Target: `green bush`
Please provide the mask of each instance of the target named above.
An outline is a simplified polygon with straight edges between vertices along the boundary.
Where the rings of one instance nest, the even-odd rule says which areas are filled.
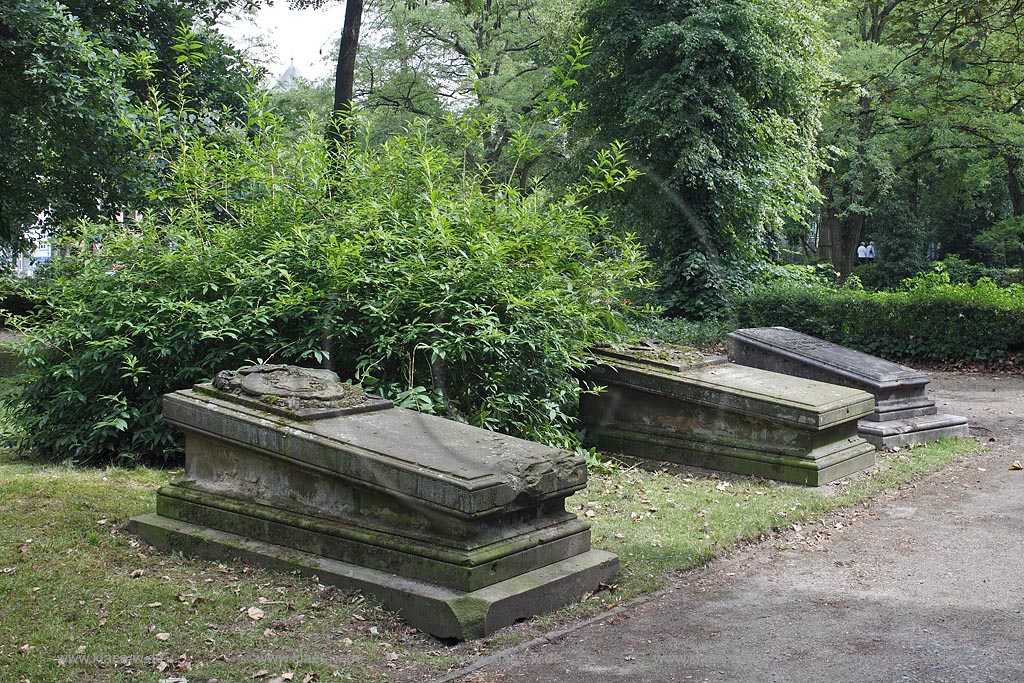
[[[680,346],[690,346],[702,349],[713,349],[724,343],[731,328],[728,321],[717,319],[694,321],[681,318],[661,317],[646,318],[631,325],[632,336],[638,338],[650,338]]]
[[[957,256],[951,254],[946,256],[942,260],[932,263],[932,270],[936,272],[947,272],[952,284],[973,284],[984,278],[991,280],[1001,286],[1008,286],[1020,282],[1019,270],[1010,268],[995,268],[968,261]]]
[[[1007,286],[1020,282],[1019,270],[1010,268],[994,268],[965,260],[951,253],[940,260],[932,263],[929,272],[944,272],[948,274],[952,284],[973,284],[984,278],[991,280],[1001,286]],[[874,291],[894,290],[900,288],[908,274],[886,262],[855,266],[852,273],[856,275],[865,288]]]
[[[780,325],[886,358],[947,362],[993,360],[1024,350],[1024,288],[1017,286],[1002,288],[986,278],[974,284],[953,284],[945,272],[933,272],[905,281],[901,292],[868,292],[854,288],[838,288],[815,284],[780,282],[765,285],[739,299],[735,309],[737,326],[744,327]]]
[[[629,177],[618,152],[601,153],[592,176],[567,196],[554,196],[539,185],[528,194],[511,184],[496,182],[490,169],[472,165],[464,151],[478,142],[488,123],[468,115],[447,120],[439,134],[422,121],[378,148],[355,140],[331,155],[314,132],[299,140],[282,137],[272,116],[255,110],[243,135],[226,135],[218,140],[185,137],[171,167],[160,210],[143,216],[137,225],[85,225],[82,235],[105,234],[103,250],[78,252],[55,268],[45,295],[48,320],[29,331],[30,380],[22,397],[21,420],[44,456],[81,462],[163,460],[174,457],[177,443],[159,415],[162,394],[210,377],[217,371],[262,361],[325,365],[400,404],[549,443],[572,446],[572,416],[581,389],[574,376],[589,346],[625,332],[624,311],[647,266],[632,238],[592,238],[609,232],[583,204],[587,194],[615,187]]]
[[[40,291],[42,287],[39,281],[34,279],[16,277],[13,273],[0,274],[0,327],[6,327],[10,318],[24,316],[34,311],[40,300]]]

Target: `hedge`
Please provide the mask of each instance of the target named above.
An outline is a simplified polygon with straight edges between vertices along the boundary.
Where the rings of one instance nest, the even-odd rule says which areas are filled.
[[[738,327],[783,326],[885,358],[952,363],[996,360],[1024,350],[1024,288],[1018,285],[1004,288],[984,278],[975,284],[952,284],[945,273],[932,273],[904,282],[904,290],[893,292],[867,292],[862,290],[834,288],[818,284],[779,282],[762,286],[738,299],[734,310]]]

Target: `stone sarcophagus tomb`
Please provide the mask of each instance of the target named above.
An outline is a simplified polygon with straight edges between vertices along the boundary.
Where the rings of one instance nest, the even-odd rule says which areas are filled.
[[[597,363],[587,371],[587,382],[606,387],[603,392],[581,398],[581,420],[590,440],[602,449],[626,453],[633,456],[808,485],[821,485],[874,465],[874,448],[857,436],[857,420],[871,411],[874,399],[861,391],[730,364],[724,357],[708,356],[671,347],[654,345],[621,350],[596,350]]]
[[[966,417],[939,414],[935,402],[928,398],[927,389],[930,379],[927,374],[902,365],[782,327],[739,329],[729,334],[734,360],[740,364],[860,389],[874,395],[875,409],[859,422],[859,435],[880,449],[929,442],[948,436],[966,437],[969,433]]]
[[[375,596],[417,628],[440,637],[463,639],[480,637],[517,620],[560,607],[609,579],[619,569],[616,556],[591,548],[589,525],[564,509],[565,498],[586,485],[586,464],[574,454],[396,407],[339,380],[333,372],[267,364],[239,372],[221,372],[214,382],[166,395],[163,410],[166,420],[186,434],[186,465],[181,480],[158,490],[156,513],[133,519],[135,532],[154,546],[219,560],[238,558],[274,568],[317,575],[323,582],[359,589]]]

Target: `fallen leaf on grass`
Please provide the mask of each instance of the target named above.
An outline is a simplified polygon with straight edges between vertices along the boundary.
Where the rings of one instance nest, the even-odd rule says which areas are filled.
[[[1017,460],[1012,463],[1009,468],[1010,471],[1024,470],[1024,466],[1022,466],[1021,461]]]
[[[131,578],[138,578],[142,576],[144,574],[144,570],[141,569],[137,569],[133,571],[129,574],[130,579]]]
[[[274,620],[271,625],[274,629],[285,630],[289,630],[302,623],[305,619],[305,615],[301,613],[296,613],[280,619]]]
[[[156,633],[155,636],[156,639],[161,641],[165,641],[169,640],[170,636],[170,634],[168,633],[163,632],[159,633]]]
[[[246,612],[247,616],[252,620],[257,621],[265,617],[265,612],[261,609],[257,607],[250,607]]]
[[[264,678],[272,673],[268,670],[260,670],[251,676],[252,679]]]

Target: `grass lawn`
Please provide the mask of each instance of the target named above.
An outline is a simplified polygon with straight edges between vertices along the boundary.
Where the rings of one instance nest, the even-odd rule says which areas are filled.
[[[593,521],[594,545],[618,554],[624,567],[615,584],[564,610],[477,642],[453,647],[413,630],[368,598],[289,574],[277,574],[239,564],[216,564],[155,552],[125,531],[129,517],[154,510],[154,491],[176,473],[147,469],[79,469],[33,463],[0,454],[0,681],[189,681],[411,681],[439,674],[475,655],[504,647],[568,619],[590,615],[657,589],[672,572],[696,566],[740,542],[794,527],[811,536],[827,532],[817,521],[829,512],[867,500],[880,491],[900,485],[980,449],[976,442],[966,439],[880,455],[880,466],[869,473],[819,490],[678,468],[625,465],[593,472],[588,489],[569,499],[571,510]]]

